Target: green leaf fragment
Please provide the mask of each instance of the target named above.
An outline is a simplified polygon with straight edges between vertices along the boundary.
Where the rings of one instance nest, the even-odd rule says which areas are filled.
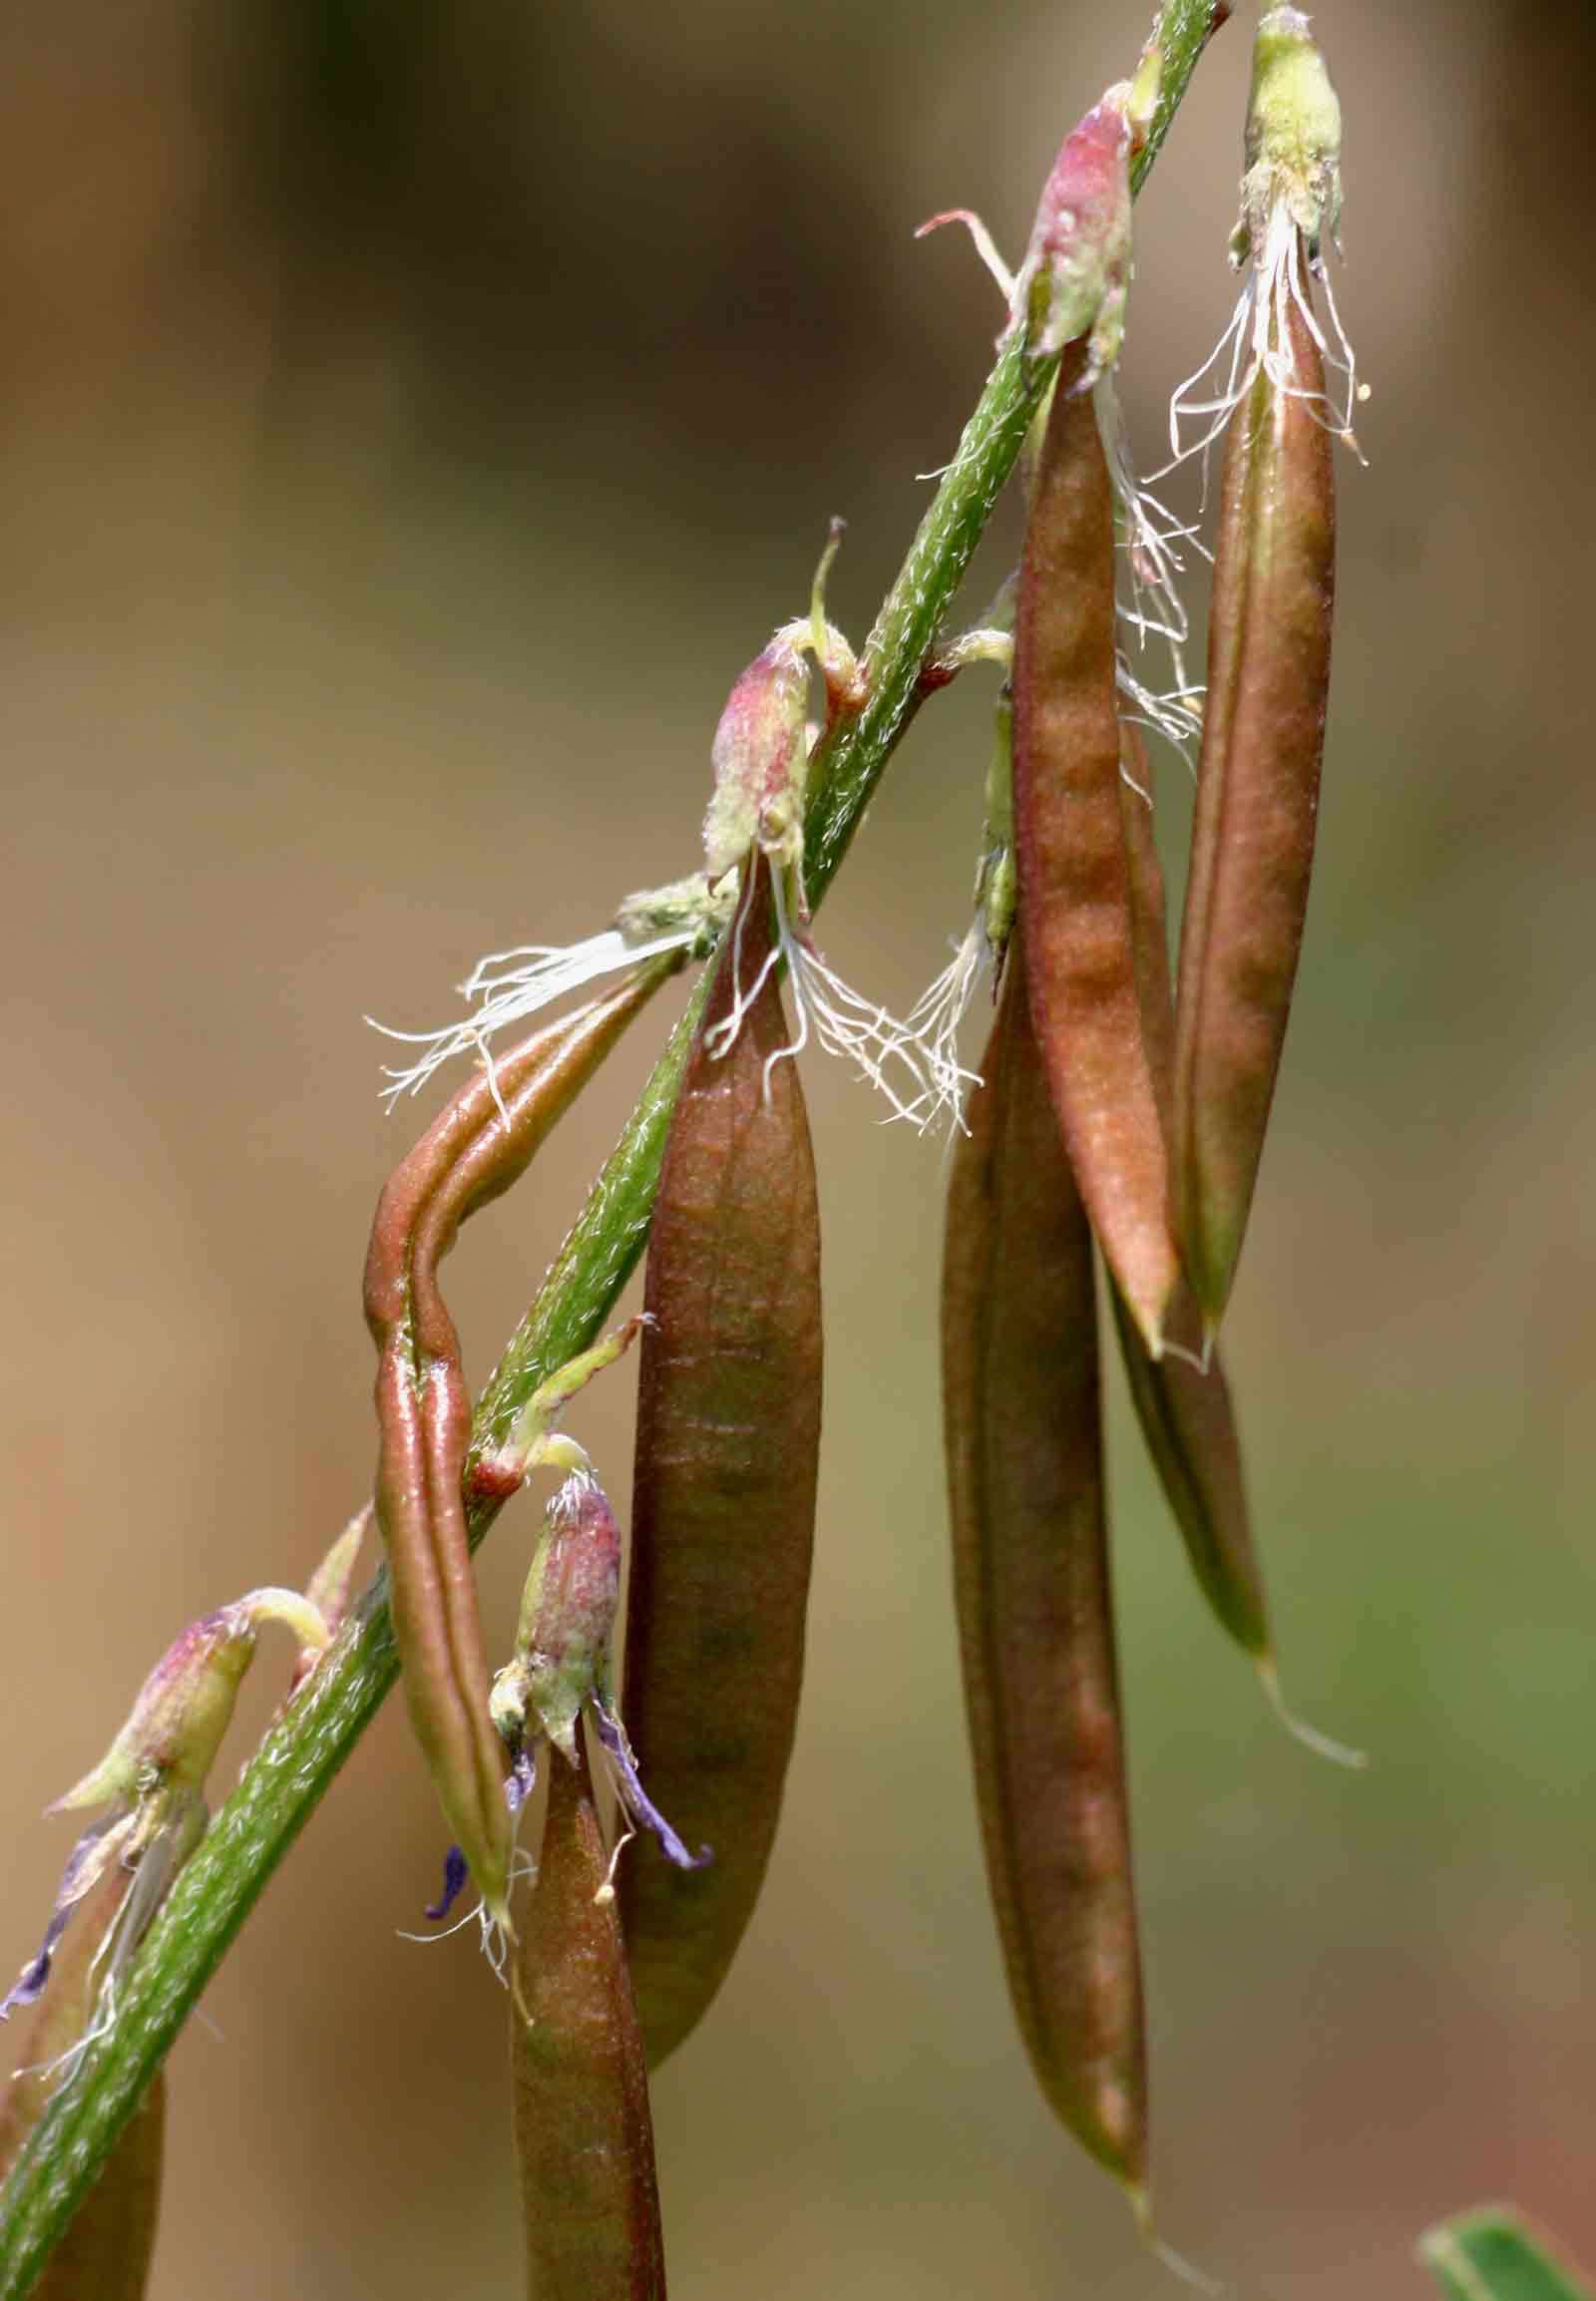
[[[1591,2287],[1582,2279],[1552,2259],[1509,2208],[1487,2206],[1432,2226],[1418,2241],[1418,2257],[1453,2301],[1592,2301]]]

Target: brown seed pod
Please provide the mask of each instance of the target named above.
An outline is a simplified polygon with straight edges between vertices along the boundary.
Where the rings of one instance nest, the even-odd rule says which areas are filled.
[[[462,1483],[471,1430],[471,1408],[455,1329],[441,1294],[437,1269],[467,1216],[508,1188],[670,967],[658,960],[629,976],[614,992],[542,1029],[461,1091],[390,1179],[378,1204],[366,1265],[364,1309],[380,1356],[376,1390],[380,1437],[375,1499],[389,1564],[393,1624],[411,1719],[451,1826],[491,1917],[506,1925],[511,1826],[503,1790],[504,1752],[488,1713],[489,1674],[471,1566]]]
[[[159,2070],[32,2291],[39,2301],[139,2301],[145,2290],[159,2209],[166,2109],[165,2076]],[[5,2047],[17,2065],[0,2108],[0,2179],[4,2178],[65,2076],[59,2065],[83,2037],[96,2007],[100,1977],[99,1954],[130,1893],[130,1873],[115,1863],[86,1899],[52,1961],[47,1988],[25,2023],[5,2034]]]
[[[1334,574],[1334,443],[1319,412],[1326,386],[1321,349],[1293,297],[1278,297],[1295,389],[1281,389],[1265,363],[1228,429],[1210,624],[1207,697],[1179,963],[1171,1211],[1184,1265],[1208,1329],[1217,1326],[1230,1293],[1254,1188],[1289,1012],[1309,894],[1329,680]]]
[[[511,2019],[514,2123],[524,2205],[528,2301],[664,2301],[666,2286],[644,2057],[586,1755],[579,1735],[576,1766],[555,1752],[540,1869],[517,1947]]]
[[[1160,1351],[1164,1316],[1179,1273],[1168,1225],[1165,1149],[1141,1030],[1119,797],[1120,749],[1116,694],[1114,534],[1111,484],[1090,393],[1078,390],[1085,354],[1078,342],[1065,353],[1036,470],[1016,593],[1013,670],[1013,790],[1020,915],[1026,940],[1032,1017],[1070,1162],[1102,1253],[1153,1355]]]
[[[1145,1441],[1200,1586],[1225,1630],[1267,1670],[1270,1645],[1262,1581],[1252,1538],[1237,1426],[1226,1376],[1215,1347],[1202,1368],[1202,1323],[1184,1283],[1177,1289],[1164,1324],[1170,1348],[1154,1362],[1112,1280],[1110,1296],[1130,1392]],[[1127,724],[1121,793],[1138,990],[1149,1062],[1162,1123],[1170,1124],[1174,1062],[1174,1016],[1162,873],[1155,843],[1151,769],[1138,729]]]
[[[1062,2123],[1141,2200],[1147,2140],[1142,2002],[1106,1541],[1097,1333],[1090,1233],[1062,1142],[1027,1002],[1028,923],[1023,919],[1010,948],[995,1028],[951,1174],[943,1292],[944,1415],[964,1681],[989,1877],[1017,2021],[1042,2091]]]
[[[621,1702],[644,1782],[689,1843],[713,1848],[713,1864],[689,1875],[667,1868],[645,1848],[622,1869],[621,1892],[628,1951],[650,2062],[656,2064],[694,2028],[723,1979],[752,1912],[771,1849],[797,1717],[815,1509],[822,1380],[818,1213],[813,1156],[796,1064],[770,1060],[788,1041],[775,970],[745,1014],[729,1052],[714,1058],[708,1035],[734,1007],[735,978],[754,981],[771,944],[768,865],[757,863],[739,938],[728,935],[673,1118],[649,1242],[645,1303],[655,1322],[642,1337],[631,1565]]]

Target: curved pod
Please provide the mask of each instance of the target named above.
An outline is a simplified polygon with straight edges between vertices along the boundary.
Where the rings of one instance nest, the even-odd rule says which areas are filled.
[[[638,1426],[622,1702],[643,1782],[689,1843],[712,1847],[713,1864],[689,1874],[670,1869],[644,1847],[622,1868],[621,1893],[628,1952],[650,2061],[656,2064],[695,2027],[723,1979],[754,1907],[770,1853],[796,1725],[814,1528],[822,1379],[818,1211],[812,1150],[796,1063],[768,1061],[788,1040],[774,968],[723,1058],[709,1055],[706,1036],[733,1008],[734,970],[751,983],[771,947],[768,865],[759,862],[740,933],[728,933],[671,1124],[650,1237],[645,1294],[652,1320],[640,1343]]]
[[[367,1323],[380,1351],[376,1395],[380,1437],[374,1497],[389,1567],[392,1619],[410,1717],[447,1818],[491,1913],[505,1923],[512,1826],[503,1791],[504,1751],[488,1712],[489,1673],[472,1570],[462,1478],[471,1436],[471,1406],[456,1333],[437,1274],[466,1217],[510,1187],[669,968],[642,968],[607,995],[540,1030],[458,1094],[391,1177],[379,1200],[368,1251],[364,1296]]]

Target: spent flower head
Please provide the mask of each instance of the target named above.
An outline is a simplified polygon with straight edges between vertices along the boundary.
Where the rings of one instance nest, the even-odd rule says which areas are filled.
[[[387,1070],[386,1101],[419,1089],[441,1065],[459,1055],[476,1053],[494,1076],[492,1037],[601,976],[671,952],[704,960],[729,931],[739,938],[754,884],[752,858],[769,859],[780,940],[766,966],[785,965],[791,978],[797,1017],[794,1039],[770,1061],[796,1054],[810,1037],[847,1060],[887,1096],[895,1114],[923,1127],[949,1083],[925,1067],[908,1030],[883,1007],[854,991],[826,962],[813,942],[803,885],[804,819],[810,757],[823,725],[808,718],[812,658],[823,684],[826,717],[863,701],[862,673],[845,635],[824,615],[825,580],[841,539],[842,523],[834,521],[814,578],[809,615],[784,624],[734,682],[711,741],[712,792],[703,823],[704,870],[624,900],[609,928],[570,947],[526,946],[488,955],[459,987],[474,1011],[453,1024],[422,1033],[373,1026],[421,1051],[408,1066]],[[715,1051],[726,1052],[765,976],[764,969],[719,1030]]]
[[[777,1061],[797,1056],[812,1036],[824,1050],[845,1060],[889,1101],[894,1115],[924,1130],[957,1082],[949,1080],[910,1026],[851,987],[826,960],[814,943],[804,886],[803,825],[810,755],[820,730],[806,721],[807,654],[813,656],[824,680],[828,712],[841,700],[859,699],[859,672],[847,640],[824,615],[824,579],[840,534],[835,526],[816,575],[810,617],[784,625],[734,685],[711,750],[716,782],[705,825],[707,867],[741,870],[743,891],[732,927],[732,1004],[704,1042],[715,1057],[728,1052],[773,969],[786,966],[796,1009],[793,1038],[766,1061],[766,1079]],[[752,867],[761,856],[767,862],[776,933],[770,951],[749,982],[741,974],[741,953],[749,906],[760,900],[763,875]]]
[[[404,1031],[365,1017],[384,1036],[420,1049],[414,1060],[403,1066],[385,1068],[382,1096],[391,1110],[401,1096],[418,1092],[442,1065],[460,1056],[477,1055],[495,1076],[490,1041],[504,1030],[598,980],[671,952],[702,959],[714,949],[736,899],[735,876],[716,886],[701,874],[628,896],[619,906],[611,926],[569,947],[524,946],[486,955],[457,988],[474,1010],[457,1021],[429,1031]]]
[[[1304,400],[1317,420],[1360,454],[1351,422],[1354,408],[1369,392],[1357,382],[1356,355],[1341,320],[1325,255],[1326,241],[1337,248],[1342,201],[1340,105],[1306,13],[1294,6],[1276,6],[1261,18],[1255,42],[1239,219],[1230,241],[1231,266],[1244,272],[1244,284],[1227,327],[1207,360],[1177,388],[1169,407],[1173,461],[1207,453],[1263,372],[1277,390]],[[1324,357],[1334,388],[1298,375],[1286,312],[1294,304]],[[1330,325],[1328,334],[1314,311],[1312,282],[1323,286]]]

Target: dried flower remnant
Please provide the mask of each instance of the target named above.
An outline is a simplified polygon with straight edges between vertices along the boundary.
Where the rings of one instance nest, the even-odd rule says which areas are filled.
[[[980,986],[990,975],[997,990],[1014,919],[1017,896],[1013,855],[1011,768],[1011,697],[1005,685],[997,703],[995,737],[986,780],[984,832],[974,891],[972,919],[947,967],[935,978],[907,1016],[907,1025],[926,1049],[935,1074],[946,1083],[941,1099],[955,1131],[965,1127],[963,1081],[978,1085],[980,1079],[960,1066],[958,1044],[961,1026]]]
[[[930,1050],[914,1028],[854,991],[823,959],[813,941],[804,892],[803,819],[812,731],[805,718],[808,677],[803,655],[812,653],[824,676],[829,708],[857,694],[858,671],[846,640],[823,616],[823,581],[836,534],[817,575],[812,616],[783,627],[734,683],[711,747],[715,782],[704,828],[706,863],[711,879],[740,870],[743,893],[731,934],[731,1002],[705,1041],[712,1055],[724,1057],[774,974],[784,967],[791,979],[796,1019],[793,1036],[766,1056],[765,1090],[779,1061],[796,1056],[812,1035],[825,1051],[848,1062],[887,1099],[895,1115],[924,1130],[951,1099],[956,1105],[968,1077],[945,1049]],[[760,878],[747,866],[754,857],[765,861],[777,934],[744,982],[743,960],[748,915]]]
[[[1360,453],[1352,425],[1353,410],[1369,393],[1357,380],[1355,352],[1343,328],[1324,251],[1327,239],[1337,248],[1342,202],[1340,105],[1306,13],[1288,5],[1267,10],[1255,39],[1240,217],[1230,243],[1231,265],[1244,272],[1244,284],[1228,326],[1202,367],[1175,390],[1170,407],[1171,446],[1176,462],[1206,452],[1250,398],[1262,374],[1278,393],[1298,399],[1313,420]],[[1324,289],[1332,333],[1328,337],[1314,311],[1313,281]],[[1327,372],[1341,380],[1334,396],[1327,387]],[[1301,340],[1305,331],[1317,357],[1309,355]],[[1221,379],[1217,390],[1204,390],[1210,379]]]
[[[811,1037],[886,1095],[894,1114],[923,1129],[950,1093],[956,1101],[967,1078],[929,1069],[912,1033],[883,1007],[856,992],[825,960],[813,939],[803,884],[803,820],[810,752],[823,728],[808,718],[811,657],[822,680],[828,725],[837,712],[857,710],[864,698],[862,673],[845,635],[824,614],[825,581],[843,532],[836,520],[815,575],[810,615],[783,625],[733,683],[711,744],[712,791],[703,826],[704,872],[625,899],[610,930],[566,949],[531,945],[485,958],[460,989],[478,1008],[461,1022],[424,1034],[377,1028],[424,1049],[414,1064],[389,1074],[388,1098],[419,1088],[443,1062],[469,1051],[481,1055],[497,1091],[498,1066],[488,1043],[494,1034],[604,974],[657,956],[707,959],[729,932],[741,951],[738,892],[751,884],[743,866],[755,854],[771,863],[778,927],[777,945],[764,963],[790,973],[796,1012],[795,1034],[769,1061],[796,1055]],[[717,1045],[724,1053],[763,983],[742,990],[740,986]]]
[[[479,1890],[486,1946],[497,1962],[510,1925],[508,1899],[514,1837],[503,1791],[503,1751],[488,1711],[488,1671],[471,1564],[463,1485],[471,1432],[471,1409],[456,1331],[439,1287],[439,1267],[466,1219],[517,1180],[548,1133],[670,969],[668,956],[644,964],[607,996],[545,1028],[500,1062],[497,1078],[479,1077],[464,1087],[386,1184],[374,1219],[365,1277],[365,1316],[380,1355],[376,1391],[380,1439],[375,1500],[390,1569],[393,1626],[411,1719],[449,1823]]]
[[[365,1018],[381,1034],[424,1050],[405,1068],[385,1072],[389,1082],[381,1092],[391,1108],[403,1094],[418,1092],[445,1063],[465,1055],[480,1057],[497,1092],[500,1068],[489,1041],[507,1029],[600,979],[657,959],[703,959],[711,954],[730,918],[736,894],[735,873],[713,885],[702,874],[628,896],[618,908],[612,927],[570,947],[525,946],[485,956],[458,989],[476,1010],[461,1021],[427,1032],[405,1032]]]
[[[642,1854],[619,1877],[629,1957],[650,2060],[657,2063],[695,2027],[722,1982],[753,1911],[773,1843],[797,1719],[815,1514],[822,1374],[818,1209],[813,1155],[796,1065],[769,1066],[787,1042],[778,975],[763,963],[774,944],[768,863],[759,858],[744,915],[742,961],[762,987],[741,999],[741,1024],[723,1056],[715,1045],[738,1001],[735,948],[723,951],[673,1115],[650,1236],[644,1299],[653,1321],[641,1342],[630,1585],[622,1682],[627,1722],[648,1787],[691,1841],[714,1845],[714,1867],[685,1877]]]
[[[1243,225],[1261,265],[1281,232],[1292,258],[1259,296],[1257,346],[1226,441],[1209,635],[1208,692],[1180,951],[1171,1161],[1171,1215],[1184,1266],[1209,1333],[1218,1326],[1235,1280],[1287,1027],[1310,891],[1329,683],[1335,559],[1334,427],[1325,418],[1323,348],[1304,264],[1339,211],[1339,111],[1321,60],[1297,11],[1277,8],[1260,25],[1247,144],[1250,161]]]

